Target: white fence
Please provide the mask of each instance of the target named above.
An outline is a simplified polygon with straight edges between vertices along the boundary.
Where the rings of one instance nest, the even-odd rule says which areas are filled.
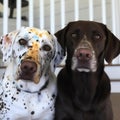
[[[3,0],[3,4],[0,10],[3,11],[3,18],[0,18],[1,25],[3,25],[3,29],[0,30],[0,33],[5,34],[12,30],[17,29],[24,25],[27,26],[34,26],[43,29],[47,29],[51,31],[51,33],[53,33],[62,28],[70,21],[79,20],[94,20],[106,24],[111,31],[119,38],[120,38],[120,8],[119,10],[120,4],[120,0],[28,0],[29,5],[27,7],[23,8],[21,6],[22,0],[16,0],[16,8],[14,14],[15,18],[17,19],[11,19],[8,17],[9,11],[8,4],[9,4],[8,0]],[[119,67],[120,61],[120,56],[118,56],[113,62],[114,66],[106,67],[105,69],[111,79],[115,79],[118,81],[113,81],[111,82],[112,86],[112,92],[120,92],[120,65]],[[22,15],[25,15],[28,19],[28,21],[23,21],[21,18]]]
[[[100,16],[102,17],[98,20],[101,22],[105,24],[112,24],[108,26],[112,28],[113,33],[119,37],[120,37],[120,16],[119,12],[120,0],[83,0],[85,1],[79,0],[28,0],[29,4],[27,11],[28,13],[28,17],[29,21],[28,26],[34,26],[35,21],[36,22],[34,18],[39,18],[39,20],[38,27],[43,28],[45,28],[45,23],[46,15],[50,15],[49,16],[50,25],[49,23],[50,30],[53,34],[55,31],[55,30],[57,22],[56,20],[58,16],[57,14],[60,14],[60,21],[59,19],[60,24],[59,29],[64,27],[66,23],[70,22],[68,20],[67,22],[67,17],[70,12],[73,17],[72,21],[73,20],[77,20],[81,19],[81,13],[82,9],[84,13],[82,13],[82,15],[86,16],[86,13],[88,17],[87,17],[84,19],[91,20],[96,20],[97,17]],[[3,34],[7,33],[8,31],[8,16],[9,10],[7,10],[8,6],[8,0],[2,0],[4,1],[3,8]],[[16,27],[17,29],[21,27],[22,23],[21,17],[23,10],[22,12],[21,4],[22,0],[15,0],[17,1],[16,4]],[[81,7],[87,7],[88,9],[85,13],[84,10],[87,8],[83,8]],[[111,19],[111,23],[107,23],[109,18]],[[96,14],[98,15],[96,17],[95,13],[97,9],[99,9]],[[57,8],[59,5],[59,11]],[[50,10],[46,10],[46,8],[48,9]],[[107,16],[109,13],[109,17]],[[71,8],[68,10],[66,9]],[[95,8],[98,7],[100,8]],[[40,17],[35,17],[38,16]],[[36,12],[37,10],[37,14]]]

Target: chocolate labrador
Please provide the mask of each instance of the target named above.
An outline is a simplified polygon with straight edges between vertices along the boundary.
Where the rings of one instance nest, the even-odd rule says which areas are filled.
[[[58,40],[63,48],[65,52],[65,54],[67,50],[67,55],[65,67],[62,69],[58,75],[58,79],[57,83],[58,89],[58,93],[55,105],[55,116],[54,120],[113,120],[113,116],[112,107],[110,100],[110,90],[111,92],[110,80],[109,78],[104,71],[104,60],[106,60],[109,64],[120,52],[120,41],[113,34],[104,24],[92,21],[77,21],[75,22],[71,22],[64,28],[56,33],[54,34],[57,36]]]

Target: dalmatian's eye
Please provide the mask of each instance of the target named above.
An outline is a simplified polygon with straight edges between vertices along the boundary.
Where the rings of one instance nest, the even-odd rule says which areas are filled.
[[[51,46],[47,45],[45,45],[41,48],[45,51],[50,51],[51,50]]]
[[[27,43],[28,42],[24,39],[20,39],[19,42],[20,45],[26,45]]]

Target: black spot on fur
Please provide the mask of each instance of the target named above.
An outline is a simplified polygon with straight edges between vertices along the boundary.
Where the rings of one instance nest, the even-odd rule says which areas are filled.
[[[51,34],[48,30],[47,32],[50,34]]]
[[[33,112],[32,110],[31,115],[35,114],[34,110]]]
[[[7,94],[5,94],[5,97],[7,97]]]
[[[55,94],[53,94],[52,97],[55,98]]]

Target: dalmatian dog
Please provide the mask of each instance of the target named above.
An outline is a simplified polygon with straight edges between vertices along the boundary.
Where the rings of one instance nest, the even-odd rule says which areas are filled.
[[[63,54],[62,49],[57,41],[56,37],[47,31],[45,30],[40,30],[36,28],[30,27],[23,27],[20,29],[9,33],[9,34],[2,36],[0,42],[1,46],[1,50],[3,54],[3,60],[6,64],[6,70],[4,75],[0,81],[0,120],[52,120],[54,116],[54,104],[57,92],[56,89],[56,77],[54,73],[56,66],[60,63],[63,58]]]

